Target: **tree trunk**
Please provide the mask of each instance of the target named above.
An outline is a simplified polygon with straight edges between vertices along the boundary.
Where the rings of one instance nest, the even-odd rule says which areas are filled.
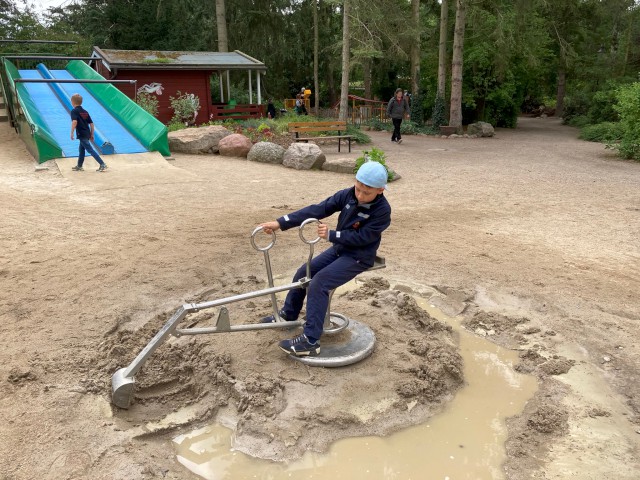
[[[319,52],[319,35],[318,16],[319,0],[313,0],[313,27],[314,31],[313,64],[314,90],[314,115],[317,117],[319,113],[319,79],[318,74]]]
[[[216,0],[216,19],[218,42],[218,52],[228,52],[228,41],[227,28],[226,17],[225,0]]]
[[[226,15],[225,0],[216,0],[216,20],[218,43],[218,52],[228,52],[228,41],[227,28]],[[221,89],[221,95],[228,103],[231,93],[227,87],[228,81],[229,71],[220,72],[223,79]]]
[[[335,69],[334,60],[331,55],[324,61],[325,69],[324,67],[327,90],[327,100],[330,108],[334,108],[338,99],[337,97],[335,79]],[[325,20],[325,27],[327,31],[331,31],[332,21],[332,5],[324,3],[322,12]]]
[[[419,95],[420,63],[421,40],[420,35],[420,22],[419,18],[420,8],[420,0],[411,0],[412,10],[412,24],[415,31],[415,37],[413,42],[412,42],[410,54],[411,60],[411,78],[412,82],[411,87],[411,92],[417,99]]]
[[[566,81],[566,72],[564,67],[560,66],[558,70],[557,88],[556,103],[555,116],[559,117],[563,116]]]
[[[456,15],[454,37],[452,65],[452,78],[450,108],[450,118],[449,125],[456,127],[457,133],[460,134],[463,132],[462,125],[462,87],[463,61],[463,55],[465,24],[465,4],[466,0],[456,0]]]
[[[447,47],[448,10],[448,0],[441,0],[440,32],[439,43],[438,83],[437,95],[445,99],[446,93],[446,69]]]
[[[342,76],[340,102],[339,120],[346,121],[348,116],[348,99],[350,60],[350,0],[343,0],[343,34],[342,57]]]

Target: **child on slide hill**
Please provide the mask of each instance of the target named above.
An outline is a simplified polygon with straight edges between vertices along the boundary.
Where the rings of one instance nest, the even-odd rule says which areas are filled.
[[[74,141],[74,130],[80,143],[79,148],[78,163],[71,169],[75,171],[83,171],[83,164],[86,152],[93,156],[99,165],[98,172],[104,172],[108,167],[94,149],[91,143],[94,139],[94,125],[90,115],[82,106],[83,98],[78,94],[74,94],[71,98],[73,108],[70,113],[71,119],[71,131],[70,138]]]

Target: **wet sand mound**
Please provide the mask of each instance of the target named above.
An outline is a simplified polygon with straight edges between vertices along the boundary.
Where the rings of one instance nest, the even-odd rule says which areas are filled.
[[[462,362],[451,329],[422,310],[411,296],[389,288],[389,283],[378,276],[366,281],[360,288],[334,298],[333,309],[369,325],[377,336],[376,349],[371,357],[356,365],[329,369],[308,367],[288,357],[277,348],[277,341],[296,332],[268,331],[237,332],[193,337],[171,338],[152,355],[137,376],[135,400],[130,410],[118,410],[116,414],[133,429],[143,421],[157,426],[143,431],[148,435],[178,427],[197,426],[216,417],[236,429],[234,448],[257,457],[279,460],[298,459],[306,450],[325,451],[333,441],[347,436],[382,435],[421,422],[440,409],[463,383]],[[91,377],[106,379],[116,370],[131,361],[174,312],[168,312],[152,319],[137,331],[117,326],[109,333],[92,362],[95,366]],[[270,311],[269,300],[260,299],[232,305],[230,318],[259,318]],[[231,287],[222,287],[214,294],[218,298],[256,289],[256,278],[232,280]],[[180,327],[210,324],[216,313],[212,309],[188,317]],[[163,422],[164,417],[189,405],[193,411],[180,422]],[[326,345],[340,338],[324,336],[322,342]],[[108,393],[110,386],[102,381],[101,393]]]

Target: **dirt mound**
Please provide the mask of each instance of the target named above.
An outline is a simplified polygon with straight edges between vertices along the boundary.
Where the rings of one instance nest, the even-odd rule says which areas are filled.
[[[387,431],[427,419],[447,401],[451,393],[429,398],[429,392],[453,392],[458,387],[456,338],[388,287],[334,297],[334,310],[372,327],[378,339],[373,355],[357,365],[336,369],[310,368],[285,357],[276,342],[297,332],[272,331],[172,338],[155,352],[136,377],[138,389],[131,410],[114,409],[109,403],[111,374],[131,361],[182,303],[216,298],[266,286],[250,274],[265,271],[248,238],[254,226],[321,199],[353,183],[353,175],[317,171],[300,171],[217,156],[175,155],[168,169],[111,165],[109,174],[61,172],[53,161],[36,167],[19,135],[7,124],[0,126],[0,199],[3,209],[0,315],[3,329],[0,369],[0,426],[0,472],[10,479],[127,478],[196,478],[175,460],[168,438],[215,421],[238,429],[236,447],[270,458],[295,457],[307,446],[320,449],[335,437]],[[521,415],[508,421],[507,462],[499,467],[507,479],[533,478],[640,479],[638,427],[640,415],[638,264],[638,163],[620,161],[601,145],[576,139],[577,131],[555,119],[520,118],[516,129],[497,129],[494,139],[447,139],[413,135],[391,148],[386,132],[369,132],[374,146],[386,152],[388,163],[404,177],[386,192],[394,212],[392,225],[384,235],[379,253],[389,261],[381,277],[405,284],[449,316],[464,315],[472,332],[520,352],[518,370],[538,376],[540,389]],[[275,273],[288,281],[309,250],[294,233],[283,232],[271,254]],[[268,300],[258,299],[230,307],[232,324],[253,322],[272,311]],[[186,318],[184,326],[213,324],[216,313],[199,312]],[[323,148],[328,158],[343,158],[333,143]],[[350,159],[362,155],[362,147],[354,144]],[[426,448],[424,461],[433,461],[436,451]]]
[[[235,448],[255,456],[280,460],[297,458],[308,450],[323,451],[336,439],[346,436],[384,434],[422,421],[440,408],[463,383],[462,362],[450,329],[421,309],[410,295],[389,288],[389,283],[381,278],[372,278],[359,288],[333,300],[334,311],[348,312],[350,317],[367,323],[375,332],[379,347],[365,362],[346,368],[321,369],[307,367],[286,356],[276,346],[277,340],[291,334],[278,331],[256,331],[172,338],[154,352],[137,376],[134,402],[129,410],[117,410],[116,416],[127,421],[133,429],[141,422],[160,422],[176,409],[191,406],[198,412],[185,421],[157,429],[163,433],[177,426],[185,428],[203,423],[224,409],[225,420],[236,427]],[[90,362],[93,366],[89,377],[105,379],[130,362],[171,316],[173,311],[152,318],[137,331],[120,326],[111,330]],[[254,301],[236,303],[229,307],[231,318],[258,319],[269,311],[270,301],[258,298]],[[259,283],[255,277],[234,279],[210,294],[220,298],[256,289]],[[217,313],[211,309],[187,317],[179,328],[196,325],[205,326]],[[351,334],[346,329],[337,336],[324,336],[321,343],[328,344]],[[109,394],[109,385],[103,382],[98,385],[99,393]],[[362,391],[376,392],[363,402]],[[365,373],[376,370],[375,377]]]

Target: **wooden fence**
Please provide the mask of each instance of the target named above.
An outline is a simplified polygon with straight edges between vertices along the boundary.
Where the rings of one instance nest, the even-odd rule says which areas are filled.
[[[261,118],[266,116],[265,106],[256,104],[240,104],[233,106],[222,104],[212,104],[209,109],[210,113],[210,120],[239,119]]]

